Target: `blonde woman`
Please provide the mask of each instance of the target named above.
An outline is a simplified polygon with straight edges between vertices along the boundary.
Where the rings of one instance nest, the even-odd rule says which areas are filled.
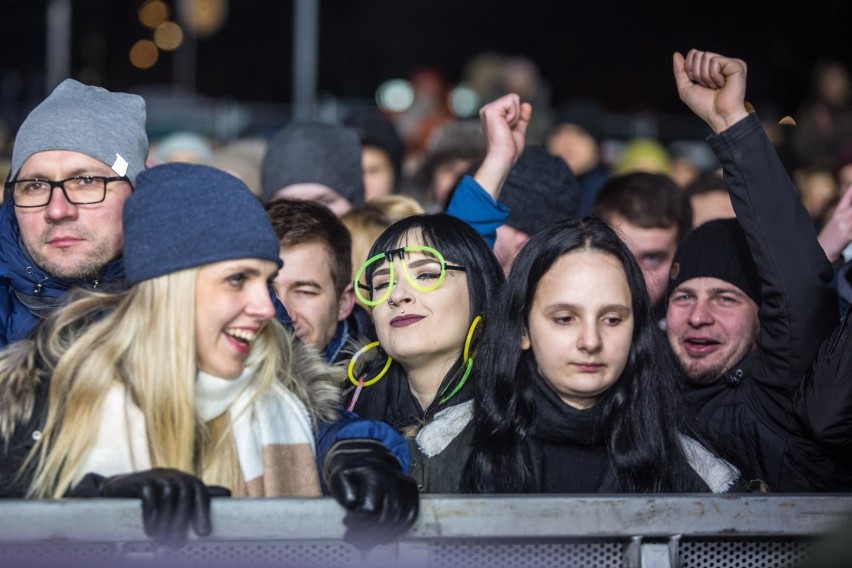
[[[260,204],[237,178],[205,166],[169,164],[142,172],[124,211],[126,291],[116,295],[82,291],[54,313],[29,338],[0,352],[0,395],[6,401],[0,413],[0,495],[50,499],[65,496],[141,497],[146,531],[166,542],[182,542],[190,524],[201,535],[210,533],[209,506],[210,485],[220,486],[236,496],[320,496],[322,484],[317,472],[315,432],[319,423],[338,418],[337,374],[314,354],[292,346],[288,333],[277,320],[268,286],[279,268],[278,241]],[[396,513],[395,522],[410,525],[417,512],[409,497],[414,484],[401,474],[400,464],[384,446],[351,439],[337,427],[338,442],[325,456],[326,479],[334,494],[359,519],[387,505]],[[27,191],[49,193],[49,200],[63,199],[48,181],[28,186]],[[374,480],[377,474],[386,486],[379,496],[363,494]]]

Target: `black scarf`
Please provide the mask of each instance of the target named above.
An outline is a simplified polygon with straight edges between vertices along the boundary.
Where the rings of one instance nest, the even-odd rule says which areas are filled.
[[[533,391],[536,399],[536,410],[531,455],[540,491],[548,493],[582,493],[618,491],[616,479],[609,461],[603,413],[600,404],[588,409],[577,409],[565,403],[534,369]]]

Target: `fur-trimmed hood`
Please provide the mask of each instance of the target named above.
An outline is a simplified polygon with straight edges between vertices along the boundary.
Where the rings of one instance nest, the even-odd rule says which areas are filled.
[[[48,371],[39,365],[34,342],[30,340],[23,340],[10,345],[4,349],[0,358],[0,397],[3,401],[3,409],[0,413],[0,444],[8,445],[17,426],[30,421],[36,409],[37,392],[42,385],[46,386],[49,379]],[[8,369],[7,375],[2,373],[2,369]]]
[[[341,407],[341,396],[340,385],[345,379],[346,371],[344,367],[327,363],[317,350],[293,337],[292,342],[292,357],[290,369],[297,383],[296,393],[308,409],[314,422],[334,420],[338,418]]]

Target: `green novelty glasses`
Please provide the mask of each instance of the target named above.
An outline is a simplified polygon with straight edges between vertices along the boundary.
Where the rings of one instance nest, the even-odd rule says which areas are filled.
[[[435,291],[442,283],[448,270],[465,271],[464,267],[447,264],[442,254],[432,247],[421,245],[410,245],[377,254],[367,260],[358,270],[354,279],[355,294],[363,304],[373,307],[387,301],[397,280],[394,258],[396,257],[409,284],[416,290],[423,292]],[[370,282],[362,282],[362,278],[367,274],[369,269],[371,273]]]

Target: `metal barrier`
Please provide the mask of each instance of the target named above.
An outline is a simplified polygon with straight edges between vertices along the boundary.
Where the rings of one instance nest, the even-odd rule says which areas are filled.
[[[548,567],[621,567],[779,568],[793,566],[808,556],[815,537],[831,530],[852,508],[852,495],[808,495],[726,496],[595,496],[583,497],[499,496],[427,496],[422,500],[419,521],[401,540],[362,551],[344,541],[343,510],[331,499],[222,499],[213,501],[213,535],[204,538],[190,537],[188,544],[178,549],[154,546],[142,531],[139,502],[121,500],[3,501],[0,505],[0,567],[59,566],[66,568],[81,566],[170,566],[294,566],[499,568]]]

